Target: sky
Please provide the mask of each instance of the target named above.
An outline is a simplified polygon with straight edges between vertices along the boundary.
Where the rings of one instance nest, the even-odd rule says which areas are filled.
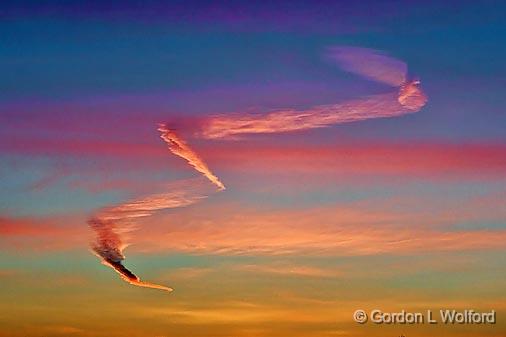
[[[284,1],[264,3],[247,1],[124,1],[105,4],[100,1],[19,1],[0,4],[0,290],[0,337],[9,336],[420,336],[506,336],[505,252],[506,232],[506,82],[506,4],[499,2],[441,1]],[[390,312],[450,309],[498,312],[496,325],[398,325],[356,324],[352,314],[358,309]]]

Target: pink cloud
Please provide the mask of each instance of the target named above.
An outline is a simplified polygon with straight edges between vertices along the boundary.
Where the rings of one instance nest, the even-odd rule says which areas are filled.
[[[277,172],[289,174],[291,172],[314,174],[341,175],[358,175],[369,174],[377,176],[392,175],[432,178],[436,177],[455,178],[463,176],[473,176],[485,178],[506,177],[506,144],[482,144],[414,143],[408,144],[376,141],[356,143],[345,142],[340,144],[322,145],[270,145],[258,146],[251,142],[246,142],[242,144],[233,143],[210,147],[204,146],[202,150],[213,166],[223,170],[237,170],[249,172]]]
[[[98,141],[96,140],[70,139],[64,141],[57,139],[19,138],[13,137],[1,143],[0,148],[5,151],[10,153],[23,154],[48,155],[69,156],[100,156],[107,157],[111,156],[127,158],[138,157],[150,158],[155,157],[166,156],[166,152],[163,148],[156,144],[152,145],[140,143],[126,142],[107,140]]]
[[[481,144],[477,143],[458,144],[448,143],[396,143],[384,141],[356,142],[341,140],[332,144],[301,145],[266,144],[248,140],[239,142],[215,142],[211,145],[203,144],[196,146],[196,152],[201,153],[213,167],[221,170],[263,172],[297,172],[339,174],[406,175],[417,177],[446,177],[471,176],[495,178],[506,175],[506,144],[500,143]],[[38,141],[30,140],[19,142],[13,140],[2,144],[0,148],[12,153],[31,154],[49,154],[71,156],[96,156],[105,158],[130,159],[116,163],[126,170],[140,165],[149,166],[153,169],[159,169],[163,167],[162,157],[167,159],[167,152],[160,144],[148,145],[104,141],[100,142],[82,141]],[[173,160],[174,165],[183,168],[183,164]],[[54,176],[50,175],[48,179],[53,182]],[[132,159],[143,158],[140,162]]]
[[[86,226],[82,225],[81,221],[74,217],[69,216],[61,217],[39,219],[26,217],[18,217],[0,216],[0,239],[6,247],[12,248],[22,248],[30,250],[54,250],[82,248],[86,246],[87,240],[89,236]]]

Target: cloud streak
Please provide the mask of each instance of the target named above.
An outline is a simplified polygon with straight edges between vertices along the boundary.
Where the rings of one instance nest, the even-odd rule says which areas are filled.
[[[500,209],[504,202],[488,206],[472,207],[476,202],[465,203],[461,211],[457,212],[450,206],[432,209],[423,214],[396,210],[390,203],[400,204],[396,200],[379,203],[376,199],[375,204],[358,204],[351,207],[344,207],[337,205],[317,209],[260,211],[256,209],[244,208],[240,204],[226,205],[210,216],[211,209],[201,209],[198,213],[186,211],[171,215],[170,219],[162,216],[148,219],[153,232],[137,239],[145,247],[144,252],[157,253],[167,251],[174,251],[194,254],[275,256],[280,255],[315,256],[351,256],[387,254],[404,254],[428,252],[491,250],[503,249],[506,236],[506,230],[500,229],[493,230],[477,228],[466,229],[455,227],[462,223],[472,222],[476,219],[486,219],[492,221],[504,218],[504,212],[493,214],[493,217],[485,217],[492,210]],[[421,204],[425,199],[415,199],[412,204]],[[166,225],[156,228],[157,223]],[[475,214],[478,208],[481,214]],[[190,216],[192,221],[188,222]]]
[[[466,178],[490,180],[506,177],[506,146],[500,143],[464,144],[425,142],[414,142],[406,143],[385,141],[367,142],[353,142],[339,139],[339,142],[327,144],[269,144],[257,147],[253,142],[233,143],[223,143],[219,146],[205,147],[203,149],[213,166],[225,171],[239,171],[251,174],[268,172],[286,175],[288,167],[291,173],[305,174],[315,177],[321,177],[325,180],[334,177],[341,179],[343,175],[354,177],[373,176],[377,178],[392,177],[409,177],[419,179],[445,180],[450,181]]]
[[[332,47],[328,49],[327,57],[338,63],[342,69],[376,81],[396,87],[403,85],[407,80],[407,67],[406,63],[397,59],[393,58],[382,52],[366,48],[354,47]]]

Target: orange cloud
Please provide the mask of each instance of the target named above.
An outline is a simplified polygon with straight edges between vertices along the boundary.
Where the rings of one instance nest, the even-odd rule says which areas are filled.
[[[311,266],[291,265],[281,265],[275,264],[273,265],[241,265],[236,267],[237,270],[258,273],[262,273],[278,275],[284,276],[307,277],[329,278],[341,276],[341,272],[338,270],[326,268],[320,268]]]
[[[429,211],[425,214],[379,210],[382,207],[368,209],[367,207],[334,207],[306,210],[263,212],[241,208],[237,205],[228,205],[227,211],[219,211],[203,210],[198,213],[192,212],[192,222],[187,222],[188,215],[181,212],[165,217],[154,217],[148,221],[152,233],[138,236],[139,250],[144,252],[173,251],[204,254],[276,255],[281,254],[347,255],[401,254],[415,252],[448,251],[487,249],[503,249],[506,236],[506,230],[460,230],[450,227],[456,223],[472,217],[465,212],[460,219],[454,215],[452,209],[431,215]],[[501,217],[505,214],[497,213],[496,217]]]
[[[123,257],[122,251],[130,241],[128,231],[139,226],[148,227],[150,231],[137,231],[131,249],[138,252],[155,253],[170,251],[202,254],[247,255],[309,254],[318,255],[354,255],[401,254],[419,252],[504,249],[505,229],[462,229],[453,225],[472,223],[495,223],[506,218],[505,198],[503,194],[491,194],[462,201],[434,200],[433,196],[421,197],[398,197],[391,199],[364,201],[352,204],[306,209],[295,209],[263,210],[248,208],[236,203],[219,205],[211,203],[188,208],[181,208],[169,214],[154,214],[150,217],[125,218],[117,223],[119,213],[112,212],[109,220],[101,220],[114,225],[105,231],[106,235],[98,235],[97,239],[102,240],[99,245],[105,250],[100,256],[108,256],[107,263],[120,261]],[[9,246],[21,244],[34,249],[71,249],[79,246],[84,247],[88,234],[83,226],[70,226],[72,221],[78,224],[82,221],[60,219],[52,221],[2,217],[0,221],[0,239]],[[118,248],[118,255],[116,259],[110,257],[114,247]],[[111,234],[119,234],[115,240]],[[102,216],[107,217],[105,210]]]

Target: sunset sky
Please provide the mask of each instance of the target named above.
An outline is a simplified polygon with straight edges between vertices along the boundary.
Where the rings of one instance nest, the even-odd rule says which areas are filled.
[[[324,336],[506,336],[506,17],[506,4],[500,2],[372,1],[289,1],[273,2],[125,1],[105,5],[102,1],[22,1],[0,4],[0,337],[95,336],[309,337]],[[422,311],[443,309],[497,311],[496,325],[360,325],[352,320],[356,309],[392,311]]]

